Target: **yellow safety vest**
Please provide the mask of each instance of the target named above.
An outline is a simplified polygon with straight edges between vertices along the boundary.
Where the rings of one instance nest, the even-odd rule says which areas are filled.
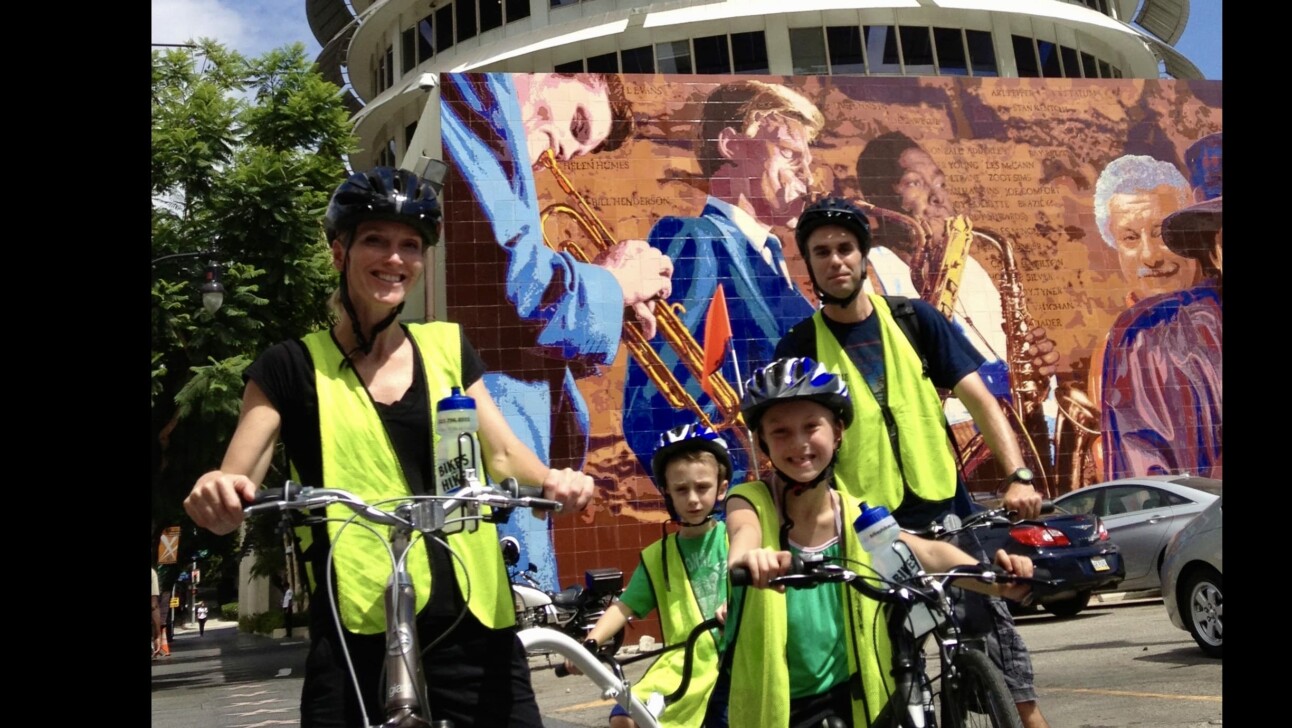
[[[343,489],[370,503],[412,494],[397,456],[368,392],[352,368],[344,365],[344,357],[326,329],[302,338],[313,360],[318,400],[324,487]],[[355,515],[346,506],[328,506],[328,538],[333,547],[333,569],[337,578],[336,591],[342,621],[347,630],[364,635],[385,631],[384,589],[392,570],[383,527],[375,529],[381,536],[357,524],[346,526],[341,522]],[[475,533],[460,532],[447,536],[450,549],[461,558],[452,560],[457,581],[472,613],[487,627],[500,628],[515,625],[514,607],[494,524],[480,523]],[[438,400],[449,395],[451,386],[461,386],[460,335],[457,324],[432,322],[406,327],[424,366],[432,423]],[[418,612],[427,604],[432,589],[429,558],[423,538],[414,538],[405,562],[414,584]],[[303,545],[308,545],[311,535],[306,527],[297,530]]]
[[[647,547],[642,553],[641,561],[651,581],[665,644],[672,645],[684,643],[693,628],[704,620],[677,542],[678,535],[673,533]],[[660,725],[672,728],[699,728],[704,718],[709,697],[718,677],[718,644],[710,630],[697,639],[689,686],[686,693],[676,702],[665,707],[659,718]],[[645,703],[653,692],[665,697],[678,689],[683,676],[684,648],[679,648],[661,655],[633,688],[633,693]],[[715,527],[722,530],[718,537],[726,541],[726,523],[718,522]],[[664,561],[667,557],[669,579],[664,578]],[[726,568],[725,549],[722,567]]]
[[[786,728],[790,722],[790,683],[786,653],[788,635],[786,596],[776,590],[746,588],[735,633],[729,639],[732,663],[731,687],[728,714],[732,728]],[[882,605],[848,586],[841,589],[852,699],[853,725],[859,728],[870,725],[880,715],[893,691],[891,646]],[[746,499],[757,513],[762,533],[761,547],[779,549],[780,518],[768,485],[761,480],[732,487],[727,499],[737,497]],[[870,556],[862,549],[851,527],[860,510],[847,494],[841,494],[843,525],[840,544],[841,554],[851,570],[869,574]]]
[[[955,459],[948,440],[942,403],[935,387],[925,378],[919,356],[893,318],[887,303],[881,295],[868,294],[880,324],[888,405],[897,424],[902,470],[898,465],[879,404],[861,372],[857,369],[825,322],[819,310],[813,317],[816,335],[817,359],[828,369],[842,376],[848,387],[855,413],[853,423],[845,431],[834,472],[837,488],[851,498],[895,510],[904,502],[903,470],[913,493],[924,500],[938,501],[950,498],[955,494],[957,475]]]

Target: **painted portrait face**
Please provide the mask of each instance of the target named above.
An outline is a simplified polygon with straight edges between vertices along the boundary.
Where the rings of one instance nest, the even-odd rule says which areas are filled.
[[[612,111],[605,82],[598,76],[583,74],[568,76],[549,74],[536,76],[517,74],[514,79],[525,128],[531,165],[536,164],[543,153],[551,148],[559,159],[566,160],[589,153],[607,139],[612,129]]]
[[[901,197],[901,209],[912,217],[925,220],[936,235],[943,235],[946,220],[954,215],[944,173],[928,153],[918,148],[909,148],[902,152],[898,162],[904,173],[895,185],[895,191]]]
[[[1162,223],[1166,216],[1180,208],[1177,192],[1171,187],[1164,185],[1151,190],[1130,194],[1114,194],[1109,201],[1109,222],[1116,245],[1121,270],[1126,280],[1141,294],[1146,296],[1183,289],[1196,284],[1199,274],[1198,262],[1191,258],[1179,256],[1169,250],[1162,237]]]
[[[733,189],[740,189],[756,211],[756,216],[765,223],[785,224],[801,212],[812,181],[810,168],[812,157],[809,145],[811,134],[801,121],[778,114],[772,114],[753,125],[742,135],[733,136],[730,146]]]

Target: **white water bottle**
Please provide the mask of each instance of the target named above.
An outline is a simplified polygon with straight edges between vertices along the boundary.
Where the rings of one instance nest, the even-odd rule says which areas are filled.
[[[473,472],[475,477],[480,478],[481,461],[478,437],[478,418],[474,399],[462,393],[459,387],[452,387],[451,394],[438,401],[436,411],[436,432],[439,438],[436,448],[435,469],[435,495],[450,495],[465,484],[468,471]],[[446,533],[455,533],[463,530],[467,523],[460,522],[447,525],[444,529]],[[457,512],[456,516],[467,516],[469,508]]]
[[[884,578],[893,582],[903,582],[923,572],[922,567],[907,545],[898,538],[900,528],[895,519],[884,506],[870,507],[863,501],[860,505],[861,513],[853,523],[862,548],[871,555],[872,567]],[[928,605],[918,604],[911,608],[907,627],[918,638],[936,627],[937,621]]]

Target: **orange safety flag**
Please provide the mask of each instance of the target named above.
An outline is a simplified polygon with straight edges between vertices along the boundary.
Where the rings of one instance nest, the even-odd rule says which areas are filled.
[[[710,377],[719,372],[727,354],[727,349],[732,337],[732,331],[724,294],[723,286],[720,282],[706,314],[703,350],[704,357],[703,372],[701,383],[702,388],[711,398],[715,397]]]

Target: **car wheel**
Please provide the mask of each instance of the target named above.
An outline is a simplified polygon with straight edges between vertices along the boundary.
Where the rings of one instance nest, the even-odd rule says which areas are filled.
[[[1222,620],[1223,616],[1223,576],[1210,568],[1202,568],[1191,573],[1185,581],[1178,595],[1180,609],[1189,632],[1206,655],[1222,658],[1223,640]]]
[[[1069,618],[1074,616],[1086,608],[1091,600],[1092,593],[1088,591],[1084,591],[1071,598],[1067,599],[1048,602],[1043,605],[1045,610],[1057,617],[1062,618]]]

